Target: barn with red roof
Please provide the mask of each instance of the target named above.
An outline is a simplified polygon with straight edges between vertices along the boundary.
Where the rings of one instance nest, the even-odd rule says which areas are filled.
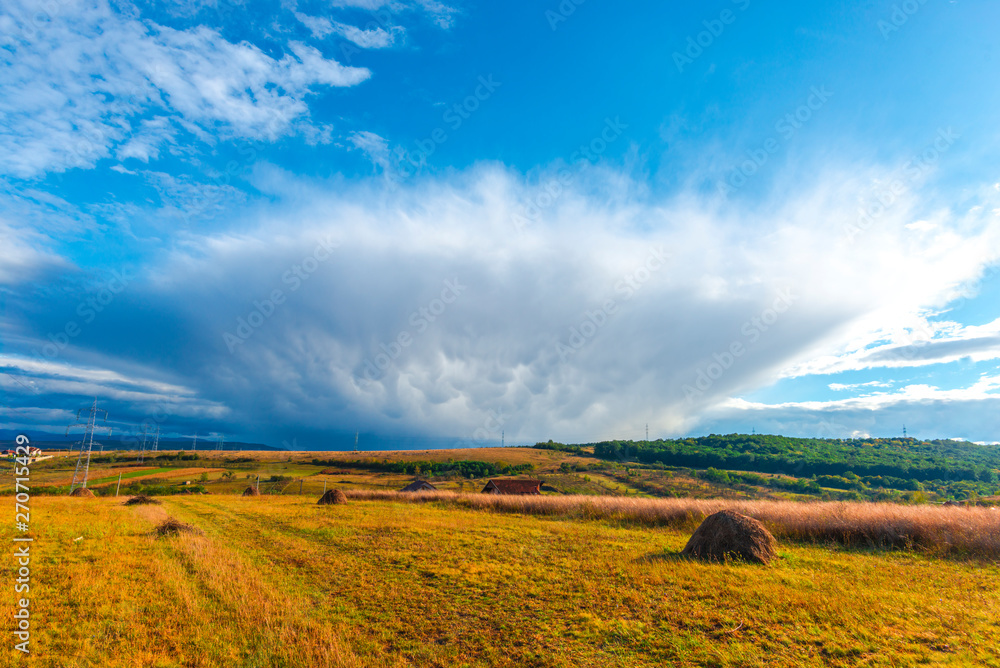
[[[518,479],[491,479],[481,493],[488,494],[525,495],[540,495],[541,489],[542,481],[538,480]]]

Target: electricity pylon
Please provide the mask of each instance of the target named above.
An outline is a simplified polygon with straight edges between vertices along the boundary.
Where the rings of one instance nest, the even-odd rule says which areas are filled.
[[[90,408],[80,408],[77,413],[77,423],[68,427],[66,431],[67,435],[72,427],[81,425],[85,426],[85,432],[70,488],[72,494],[78,483],[82,488],[86,488],[91,454],[94,442],[93,437],[97,424],[98,415],[102,414],[102,420],[106,422],[108,415],[107,410],[97,409],[97,400],[95,396],[93,404]],[[81,422],[84,412],[88,413],[86,422]]]

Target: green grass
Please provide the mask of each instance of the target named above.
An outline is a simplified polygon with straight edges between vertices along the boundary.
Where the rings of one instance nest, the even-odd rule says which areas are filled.
[[[33,587],[34,655],[16,662],[7,649],[3,665],[48,666],[678,666],[885,666],[940,665],[1000,666],[995,650],[1000,644],[1000,567],[918,554],[784,544],[773,567],[701,564],[677,558],[689,533],[605,521],[486,512],[431,503],[351,500],[348,505],[319,507],[311,497],[162,497],[163,506],[122,507],[112,499],[33,498],[36,535]],[[148,532],[168,514],[205,531],[205,535],[156,540]],[[14,565],[3,559],[0,570],[9,583]],[[1,528],[0,539],[9,542],[12,530]]]
[[[179,467],[172,467],[168,468],[158,468],[124,473],[120,476],[122,481],[133,478],[147,476],[179,470]],[[116,475],[88,481],[88,485],[96,485],[116,482],[120,478]]]

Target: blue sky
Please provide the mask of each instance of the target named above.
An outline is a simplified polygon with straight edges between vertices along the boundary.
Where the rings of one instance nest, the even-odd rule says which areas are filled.
[[[124,433],[143,422],[169,432],[321,448],[351,441],[356,430],[387,444],[404,437],[467,444],[555,439],[577,441],[660,436],[749,431],[832,437],[909,434],[997,442],[1000,360],[1000,174],[996,168],[998,90],[986,76],[1000,58],[992,35],[1000,9],[986,0],[784,3],[744,0],[695,3],[445,3],[434,0],[87,2],[5,2],[0,19],[0,359],[4,428],[62,431],[78,408],[96,394]]]

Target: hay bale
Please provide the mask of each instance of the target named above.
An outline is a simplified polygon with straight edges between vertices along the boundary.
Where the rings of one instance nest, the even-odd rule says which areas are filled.
[[[249,486],[241,495],[245,497],[250,496],[260,496],[260,492],[257,488],[253,486]]]
[[[204,534],[201,530],[191,525],[179,521],[174,518],[167,518],[156,527],[153,533],[160,537],[175,536],[184,533],[199,535]]]
[[[79,497],[92,498],[96,496],[89,488],[81,487],[74,490],[69,496],[75,497]]]
[[[126,506],[156,504],[160,504],[160,501],[146,495],[141,494],[131,497],[122,504]]]
[[[330,489],[316,502],[321,505],[342,504],[347,504],[347,497],[340,489]]]
[[[777,543],[772,534],[758,521],[750,517],[728,510],[723,510],[707,517],[695,531],[682,552],[683,556],[711,561],[725,562],[731,559],[742,560],[750,563],[769,564],[777,555]]]

